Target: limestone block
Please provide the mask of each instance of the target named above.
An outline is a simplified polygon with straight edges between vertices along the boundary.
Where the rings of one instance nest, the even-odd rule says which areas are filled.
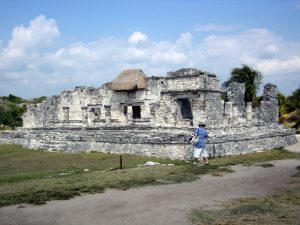
[[[243,116],[244,115],[245,107],[244,97],[245,91],[245,84],[243,83],[231,82],[227,88],[226,88],[228,100],[231,102],[233,102],[233,104],[237,106],[239,116]]]
[[[246,109],[246,123],[247,125],[251,125],[252,123],[252,115],[253,117],[252,108],[252,102],[247,102]]]

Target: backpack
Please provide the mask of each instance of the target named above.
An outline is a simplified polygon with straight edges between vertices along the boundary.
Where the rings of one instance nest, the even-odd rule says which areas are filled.
[[[199,141],[199,137],[200,136],[196,135],[190,140],[190,143],[193,145],[197,145],[197,144]]]
[[[199,131],[197,128],[197,134],[194,136],[192,138],[189,142],[190,142],[190,144],[194,145],[198,145],[196,144],[198,143],[200,139],[199,135]]]

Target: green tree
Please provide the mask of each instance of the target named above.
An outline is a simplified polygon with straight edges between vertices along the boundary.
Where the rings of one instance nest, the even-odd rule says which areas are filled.
[[[287,103],[287,99],[285,95],[283,93],[279,92],[278,91],[277,98],[278,96],[279,112],[279,117],[280,117],[287,113],[287,109],[288,107]]]
[[[20,97],[10,94],[9,95],[8,97],[4,96],[0,97],[1,99],[9,102],[20,103],[24,103],[28,102],[27,100],[23,99]]]
[[[5,121],[4,116],[8,108],[8,106],[7,101],[0,99],[0,125],[4,124],[2,125],[4,125]]]
[[[300,109],[300,87],[294,91],[291,95],[287,97],[287,107],[288,112],[291,112],[297,109]]]
[[[223,83],[223,87],[228,87],[230,83],[234,82],[241,83],[245,83],[245,96],[244,98],[245,102],[253,102],[253,101],[256,96],[257,92],[259,89],[262,82],[262,74],[258,71],[255,70],[249,66],[245,64],[243,64],[241,68],[234,68],[231,72],[231,76],[228,80]]]
[[[0,108],[0,124],[6,125],[14,129],[15,127],[22,126],[22,119],[21,117],[23,113],[24,113],[26,109],[25,105],[18,105],[13,102],[7,102],[7,108],[1,107]]]
[[[4,124],[2,125],[8,126],[13,129],[16,127],[22,126],[22,115],[26,110],[26,105],[31,104],[37,104],[41,102],[47,98],[46,96],[42,96],[31,100],[30,101],[14,95],[10,94],[7,96],[0,96],[0,125]]]
[[[13,103],[10,103],[9,106],[8,110],[4,113],[4,125],[7,125],[10,126],[13,130],[15,127],[22,126],[22,119],[21,117],[25,110],[25,107],[23,106],[19,106]]]

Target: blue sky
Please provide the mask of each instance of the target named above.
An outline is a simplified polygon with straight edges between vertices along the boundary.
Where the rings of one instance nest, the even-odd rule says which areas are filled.
[[[247,64],[260,71],[264,76],[264,83],[273,82],[285,94],[289,94],[300,86],[300,0],[175,0],[171,1],[161,0],[107,0],[103,1],[59,0],[44,1],[40,0],[0,0],[0,95],[14,94],[26,98],[37,97],[43,95],[49,96],[60,93],[64,89],[72,90],[76,86],[91,86],[98,87],[105,83],[113,80],[123,69],[140,68],[149,76],[165,76],[166,72],[177,70],[183,67],[195,67],[201,70],[216,73],[222,82],[229,78],[231,68]]]

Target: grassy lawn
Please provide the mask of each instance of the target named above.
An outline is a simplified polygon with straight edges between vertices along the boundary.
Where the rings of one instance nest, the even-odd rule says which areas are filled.
[[[227,166],[235,164],[250,164],[257,163],[264,167],[273,166],[264,162],[277,159],[300,158],[299,154],[288,152],[282,149],[277,149],[269,151],[244,155],[212,159],[210,166],[196,166],[191,163],[183,161],[172,161],[167,159],[153,158],[141,156],[127,155],[123,154],[123,170],[119,169],[119,155],[99,153],[77,154],[53,153],[36,150],[27,150],[18,145],[0,145],[0,207],[3,206],[21,203],[42,204],[49,200],[58,199],[68,199],[82,193],[99,193],[108,188],[126,189],[137,186],[153,184],[165,184],[177,182],[191,181],[197,179],[199,174],[212,173],[213,175],[220,176],[226,172],[232,172]],[[148,161],[154,161],[166,165],[153,166],[151,167],[139,166]]]

